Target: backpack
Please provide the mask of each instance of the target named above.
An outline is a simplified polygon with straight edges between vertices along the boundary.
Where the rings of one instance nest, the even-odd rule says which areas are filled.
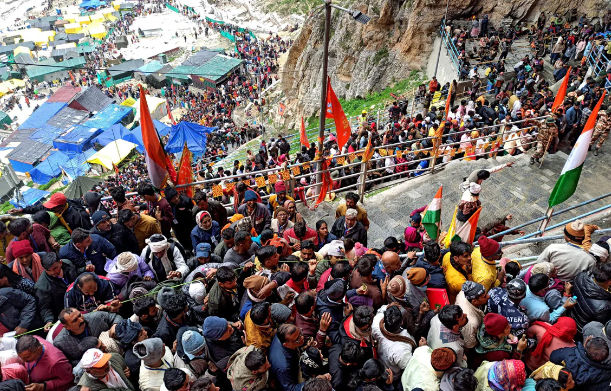
[[[186,252],[184,248],[179,242],[171,238],[167,240],[170,245],[167,252],[168,258],[172,264],[172,265],[175,269],[174,256],[174,247],[178,248],[179,251],[185,260],[186,262],[187,257]],[[145,255],[145,262],[148,262],[149,256],[150,258],[151,250],[147,245],[147,249]]]

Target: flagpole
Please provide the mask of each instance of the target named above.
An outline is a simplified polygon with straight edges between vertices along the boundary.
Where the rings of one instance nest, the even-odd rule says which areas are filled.
[[[331,0],[325,0],[325,26],[324,33],[323,56],[323,64],[321,80],[321,102],[319,124],[319,131],[317,143],[318,149],[317,155],[318,159],[318,164],[316,180],[318,184],[317,188],[320,194],[322,183],[322,170],[323,148],[323,144],[326,118],[327,104],[327,92],[328,88],[327,84],[328,74],[328,58],[330,35],[331,11]]]
[[[539,237],[544,236],[544,234],[545,230],[548,225],[552,215],[554,208],[552,207],[548,207],[547,211],[546,211],[544,220],[541,223],[538,230],[541,232],[537,235],[535,236]]]

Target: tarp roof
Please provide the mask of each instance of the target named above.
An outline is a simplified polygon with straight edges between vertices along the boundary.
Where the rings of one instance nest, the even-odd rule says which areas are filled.
[[[64,71],[81,67],[86,64],[86,60],[82,57],[76,57],[60,62],[56,62],[52,58],[39,62],[39,65],[34,65],[26,67],[26,72],[29,78],[34,78],[39,77],[50,74]]]
[[[31,139],[51,146],[53,145],[53,140],[58,137],[62,134],[66,132],[66,129],[62,129],[45,124],[44,126],[39,129],[30,136]]]
[[[89,9],[94,8],[101,7],[106,5],[106,3],[105,1],[97,0],[83,0],[80,5],[81,8]]]
[[[87,162],[94,164],[99,164],[110,170],[113,168],[113,164],[117,164],[127,157],[136,146],[134,143],[120,139],[111,142],[88,159]]]
[[[65,107],[50,119],[47,121],[47,125],[62,129],[67,130],[78,124],[82,123],[88,117],[89,113],[85,111],[77,110],[69,107]]]
[[[55,177],[59,176],[61,173],[61,169],[60,165],[68,161],[69,157],[65,154],[59,151],[52,151],[48,157],[37,165],[36,165],[34,169],[30,171],[30,175],[34,183],[41,184],[45,184]]]
[[[179,67],[175,67],[171,72],[166,73],[166,78],[172,78],[182,80],[190,80],[190,75],[192,74],[196,67],[190,66],[177,66]]]
[[[32,140],[28,140],[22,141],[18,146],[14,148],[12,152],[7,155],[8,159],[32,165],[36,162],[41,160],[49,151],[51,148],[49,145]]]
[[[115,140],[120,139],[125,139],[125,135],[132,132],[126,128],[122,124],[118,123],[108,128],[101,133],[92,141],[95,143],[99,144],[103,147]]]
[[[33,112],[27,120],[23,122],[19,129],[37,129],[42,127],[46,122],[63,108],[66,106],[66,102],[45,102],[37,109]]]
[[[34,188],[29,188],[21,193],[23,199],[17,200],[14,198],[9,201],[14,206],[18,208],[22,208],[24,207],[33,205],[43,199],[51,193],[49,192]]]
[[[153,60],[143,65],[143,66],[137,69],[137,72],[145,74],[148,74],[159,71],[163,66],[158,60]]]
[[[177,153],[181,151],[186,143],[189,150],[196,155],[200,155],[204,153],[206,149],[207,138],[207,134],[217,129],[203,126],[198,124],[187,122],[182,122],[172,126],[169,139],[165,148],[169,153]]]
[[[64,170],[71,178],[75,178],[86,173],[90,170],[90,165],[86,162],[88,158],[92,156],[96,151],[92,148],[86,150],[82,153],[71,156],[69,160],[61,166]]]
[[[61,151],[69,154],[80,153],[87,149],[92,139],[101,133],[101,129],[88,127],[82,125],[78,125],[68,132],[63,134],[55,139],[53,142],[54,147]]]
[[[144,60],[140,59],[133,59],[135,60],[130,60],[113,66],[107,69],[108,73],[111,77],[115,77],[123,74],[133,72],[137,70],[144,65]]]
[[[82,197],[96,185],[98,184],[99,180],[92,178],[84,176],[77,176],[63,193],[69,199],[79,199]]]
[[[186,60],[179,65],[184,66],[192,66],[196,67],[204,64],[220,53],[211,50],[203,49],[198,52],[192,55]]]
[[[88,127],[95,127],[101,129],[105,129],[110,128],[114,124],[120,122],[123,118],[132,113],[132,109],[129,107],[121,106],[114,104],[110,104],[105,108],[83,124]]]
[[[69,102],[81,91],[81,87],[74,87],[70,85],[64,85],[57,90],[46,102]]]
[[[84,109],[91,112],[96,112],[100,111],[112,103],[112,99],[110,98],[96,86],[91,86],[84,90],[70,103],[70,107],[78,109]]]
[[[223,55],[217,55],[204,64],[194,69],[192,73],[197,76],[203,77],[215,81],[219,80],[239,66],[244,61],[236,58]]]
[[[140,153],[144,153],[145,149],[144,150],[142,135],[141,130],[141,126],[137,126],[128,134],[124,138],[125,140],[133,142],[137,144],[137,149]],[[156,130],[160,137],[162,137],[170,133],[171,127],[157,120],[153,120],[153,123]]]
[[[22,42],[14,44],[2,46],[0,46],[0,54],[9,53],[13,53],[14,49],[15,49],[20,46],[22,46],[26,47],[32,51],[35,47],[35,43],[31,41],[25,41],[27,42]]]
[[[14,60],[18,67],[22,68],[26,66],[34,65],[35,63],[30,54],[24,53],[20,53],[14,56]]]

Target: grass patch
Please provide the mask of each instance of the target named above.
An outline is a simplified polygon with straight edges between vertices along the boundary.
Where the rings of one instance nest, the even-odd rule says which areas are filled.
[[[59,181],[61,179],[58,177],[51,179],[49,182],[40,186],[39,187],[40,190],[47,190],[53,185]]]
[[[8,212],[10,210],[14,208],[14,206],[8,201],[7,201],[0,205],[0,213],[4,214]]]

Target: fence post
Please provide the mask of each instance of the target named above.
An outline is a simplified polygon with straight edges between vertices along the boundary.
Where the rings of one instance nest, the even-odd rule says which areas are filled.
[[[364,204],[364,195],[366,187],[367,171],[367,166],[368,162],[362,162],[361,165],[361,174],[360,179],[359,194],[360,202]]]

